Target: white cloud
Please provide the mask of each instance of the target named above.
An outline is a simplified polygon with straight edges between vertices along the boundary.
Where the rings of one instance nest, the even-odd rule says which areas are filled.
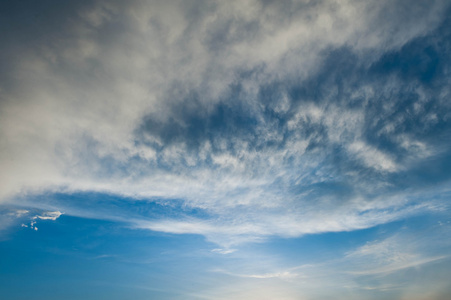
[[[363,57],[369,48],[374,59],[433,29],[442,18],[444,1],[434,1],[426,11],[415,6],[404,11],[395,3],[384,1],[377,4],[365,1],[299,2],[288,8],[276,3],[264,4],[259,1],[214,1],[206,5],[186,1],[109,3],[100,1],[92,7],[74,12],[80,19],[55,29],[56,38],[50,45],[38,40],[12,61],[11,79],[15,85],[1,86],[0,133],[1,141],[0,202],[6,202],[45,192],[68,192],[93,191],[143,198],[183,199],[186,206],[205,210],[218,219],[141,221],[137,226],[163,232],[202,234],[221,244],[232,244],[239,240],[256,239],[272,235],[295,236],[311,233],[360,229],[391,221],[412,212],[398,208],[406,201],[398,196],[377,205],[352,194],[337,197],[310,194],[323,190],[311,186],[345,181],[347,174],[334,173],[326,162],[333,147],[343,146],[367,167],[382,172],[397,172],[401,167],[390,156],[362,141],[364,117],[362,109],[347,110],[337,105],[306,104],[292,107],[285,92],[275,103],[275,112],[285,114],[291,109],[296,113],[286,124],[290,134],[285,137],[278,124],[265,121],[259,101],[259,86],[284,78],[302,80],[314,75],[321,66],[324,52],[331,48],[348,47]],[[259,146],[273,143],[284,147],[253,147],[249,141],[235,133],[209,141],[201,141],[200,152],[190,151],[187,142],[165,144],[164,138],[149,133],[142,139],[137,132],[150,115],[156,122],[176,124],[185,129],[189,126],[179,110],[200,110],[199,115],[211,113],[238,80],[243,81],[243,99],[229,101],[245,101],[250,115],[255,116]],[[407,149],[433,151],[419,142],[406,138],[399,142]],[[55,220],[62,214],[57,211],[36,215],[34,219]],[[370,86],[354,93],[354,97],[371,97],[375,92]],[[325,127],[324,137],[319,131],[309,135],[301,132],[309,126]],[[192,91],[201,91],[194,105],[187,105]],[[237,74],[250,70],[262,70],[243,80]],[[356,194],[368,187],[354,179]],[[333,99],[337,92],[333,86],[324,97]],[[393,14],[391,8],[403,18],[387,18],[385,13]],[[307,153],[309,145],[327,143]],[[111,24],[116,24],[114,33],[110,31]]]
[[[376,268],[367,270],[357,271],[351,271],[350,274],[355,275],[386,275],[395,272],[410,268],[417,267],[426,264],[434,262],[448,258],[450,256],[435,256],[437,257],[432,257],[416,260],[408,260],[402,263],[400,262],[390,264],[383,267]]]
[[[350,206],[339,208],[335,206],[329,209],[322,208],[320,203],[306,211],[283,208],[285,207],[265,208],[259,209],[254,206],[247,208],[241,206],[218,210],[219,219],[212,218],[204,219],[191,218],[175,219],[163,218],[159,220],[146,220],[138,217],[130,218],[122,218],[122,221],[130,224],[132,228],[142,229],[177,234],[199,234],[205,236],[208,240],[228,249],[239,244],[253,242],[261,242],[273,236],[292,237],[328,232],[335,232],[350,231],[372,227],[416,214],[422,213],[426,210],[434,210],[424,205],[419,205],[394,209],[392,202],[388,201],[384,204],[377,202],[373,206],[370,201],[366,206],[357,208]],[[287,206],[293,205],[290,201]],[[279,212],[283,210],[283,216]],[[398,205],[398,201],[394,202]]]
[[[23,216],[28,214],[29,212],[28,210],[22,209],[18,209],[14,211],[7,214],[10,215],[14,216],[18,218],[19,218]]]
[[[349,145],[349,151],[363,161],[363,163],[369,167],[384,171],[393,172],[397,171],[398,168],[395,162],[386,154],[377,149],[365,144],[361,141],[357,141]]]
[[[50,212],[45,212],[41,215],[38,215],[32,218],[34,219],[38,218],[42,220],[52,220],[54,221],[60,217],[63,213],[62,213],[59,211],[48,211]]]
[[[234,274],[234,276],[236,276],[246,278],[264,279],[268,279],[275,278],[285,280],[291,280],[296,278],[299,277],[299,274],[290,272],[288,271],[282,271],[284,272],[270,273],[260,274],[242,275],[238,275]]]
[[[449,259],[449,255],[436,255],[429,253],[431,245],[439,246],[434,236],[424,237],[413,236],[402,232],[384,239],[369,242],[358,248],[347,253],[343,258],[348,267],[346,272],[354,276],[385,276],[411,268],[416,268],[443,260]],[[432,233],[435,235],[442,235],[441,229]]]
[[[427,14],[420,19],[408,19],[409,26],[396,27],[403,39],[394,39],[379,26],[373,26],[388,3],[382,3],[380,7],[365,2],[351,1],[314,5],[305,3],[306,9],[295,10],[287,20],[282,7],[274,4],[264,7],[259,1],[249,1],[244,10],[242,1],[226,3],[218,2],[199,10],[195,20],[188,13],[189,3],[146,3],[114,4],[101,2],[92,9],[79,12],[81,19],[86,20],[65,28],[73,38],[64,40],[45,50],[45,55],[32,49],[17,61],[13,73],[22,83],[21,89],[4,92],[3,96],[1,126],[4,143],[2,181],[3,198],[16,194],[23,188],[34,190],[54,189],[60,186],[68,186],[74,189],[112,190],[137,170],[130,165],[124,174],[107,175],[99,160],[109,157],[121,162],[128,162],[132,156],[138,154],[151,159],[155,157],[154,149],[134,147],[133,131],[148,112],[158,113],[164,120],[170,113],[160,98],[174,81],[188,87],[205,86],[202,101],[215,101],[234,79],[236,68],[244,66],[252,68],[263,63],[268,65],[268,72],[262,76],[299,69],[306,73],[314,68],[315,57],[320,50],[331,45],[339,46],[344,44],[376,48],[383,44],[383,52],[431,29],[440,11],[441,2],[434,2]],[[129,27],[110,34],[110,44],[101,44],[100,30],[118,17],[128,22]],[[220,38],[230,38],[220,52],[210,52],[208,39],[215,36],[215,25]],[[368,164],[388,170],[394,169],[393,163],[382,157],[374,163],[363,157]],[[255,21],[257,30],[241,38],[238,33]],[[232,24],[228,32],[222,32],[224,22]],[[86,186],[82,178],[89,178],[90,184]],[[93,60],[100,68],[92,70]],[[416,7],[408,17],[418,14]],[[386,27],[396,20],[387,20]],[[143,187],[135,186],[140,192]]]
[[[215,253],[226,254],[230,254],[236,251],[236,249],[227,249],[218,248],[211,250],[211,251]]]
[[[231,276],[216,286],[215,292],[223,290],[233,290],[239,295],[246,292],[246,286],[264,286],[275,289],[282,288],[286,292],[298,296],[289,299],[298,299],[303,296],[307,299],[323,299],[331,296],[337,299],[349,299],[350,295],[354,299],[366,299],[370,290],[375,297],[392,297],[396,299],[402,294],[413,296],[412,291],[417,290],[416,298],[425,300],[428,296],[418,297],[430,292],[430,299],[443,299],[435,296],[447,290],[450,260],[448,255],[438,255],[433,253],[445,238],[449,248],[449,231],[429,227],[426,231],[427,235],[414,230],[401,229],[395,234],[386,236],[387,233],[379,232],[381,238],[369,241],[359,246],[353,246],[346,252],[341,246],[336,249],[322,249],[323,256],[315,260],[309,260],[310,264],[293,265],[293,257],[287,258],[284,250],[279,253],[272,250],[268,253],[262,253],[260,246],[258,251],[238,251],[233,259],[242,258],[234,263],[212,271]],[[437,265],[442,265],[444,272],[436,275]],[[419,277],[422,284],[418,284]],[[227,285],[227,281],[234,284]],[[298,260],[303,260],[301,255]]]
[[[19,226],[26,228],[29,228],[36,231],[39,229],[36,225],[38,220],[50,220],[54,221],[60,217],[63,213],[59,211],[46,211],[41,214],[30,217],[28,217],[30,221],[29,225],[23,223]],[[16,210],[16,212],[20,212],[21,214],[16,216],[19,218],[30,213],[28,210]]]

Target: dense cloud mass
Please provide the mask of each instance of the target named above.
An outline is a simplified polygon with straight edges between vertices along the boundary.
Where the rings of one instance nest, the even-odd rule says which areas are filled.
[[[448,1],[204,1],[80,1],[64,4],[53,1],[28,1],[2,4],[0,59],[1,202],[41,206],[47,203],[40,195],[98,192],[179,207],[177,212],[152,217],[126,212],[119,216],[106,213],[98,218],[131,220],[132,226],[165,232],[202,234],[211,240],[227,247],[242,241],[276,235],[292,237],[312,233],[361,229],[396,220],[419,212],[444,210],[447,203],[440,200],[449,190],[451,159],[450,45],[451,25]],[[67,215],[92,216],[90,211],[66,207]]]

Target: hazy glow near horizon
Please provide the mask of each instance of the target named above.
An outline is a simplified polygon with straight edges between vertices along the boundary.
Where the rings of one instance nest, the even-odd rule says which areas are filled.
[[[451,254],[451,6],[449,1],[268,1],[264,0],[218,1],[42,1],[4,1],[0,6],[0,184],[0,280],[0,293],[10,299],[104,299],[357,299],[450,299]]]

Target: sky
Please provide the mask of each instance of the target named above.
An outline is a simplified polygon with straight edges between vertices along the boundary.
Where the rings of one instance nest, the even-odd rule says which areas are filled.
[[[445,0],[319,1],[260,0],[108,1],[5,0],[0,2],[0,245],[0,295],[6,299],[69,299],[256,300],[383,299],[406,300],[446,300],[451,298],[451,48],[451,3]]]

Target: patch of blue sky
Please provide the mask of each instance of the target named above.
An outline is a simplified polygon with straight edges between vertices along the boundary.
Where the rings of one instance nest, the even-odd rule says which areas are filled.
[[[2,295],[9,296],[13,299],[21,299],[34,294],[54,300],[65,294],[70,299],[76,299],[82,295],[88,299],[98,299],[98,297],[107,297],[113,299],[122,299],[126,294],[142,297],[157,296],[160,292],[167,297],[176,294],[182,295],[192,284],[191,280],[203,275],[205,267],[209,262],[211,244],[205,242],[202,236],[161,234],[148,231],[130,229],[114,222],[66,216],[62,216],[55,222],[39,222],[39,231],[22,228],[9,235],[8,239],[2,242],[0,256],[9,258],[1,262]]]
[[[363,230],[306,235],[300,238],[271,238],[255,243],[244,243],[228,254],[223,254],[201,235],[177,235],[130,228],[122,223],[63,215],[54,221],[45,219],[38,223],[39,231],[23,228],[11,232],[7,239],[2,242],[0,249],[2,257],[9,257],[1,264],[2,294],[18,300],[35,294],[52,300],[67,294],[68,299],[106,297],[119,300],[126,295],[132,295],[138,299],[149,297],[158,297],[174,299],[201,299],[207,297],[212,284],[220,287],[228,282],[232,284],[237,281],[281,281],[293,287],[293,282],[309,282],[314,278],[320,281],[336,281],[335,276],[341,276],[340,283],[368,287],[357,293],[352,286],[347,288],[325,285],[326,290],[331,289],[344,295],[351,294],[365,295],[368,299],[399,296],[404,284],[419,281],[434,269],[442,275],[450,261],[446,259],[450,246],[443,232],[449,234],[449,213],[421,215]],[[378,270],[377,267],[389,266],[398,260],[408,264],[393,266],[394,270]],[[362,258],[366,260],[365,267],[354,261]],[[375,273],[364,273],[373,266]],[[412,246],[416,252],[415,256],[411,256]],[[435,258],[441,262],[434,264]],[[387,280],[381,279],[383,274]]]

